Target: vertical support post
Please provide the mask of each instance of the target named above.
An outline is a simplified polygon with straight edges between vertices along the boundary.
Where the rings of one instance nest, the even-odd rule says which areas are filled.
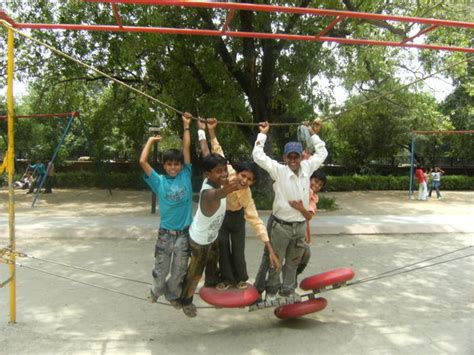
[[[60,148],[64,142],[65,138],[67,135],[74,119],[75,115],[74,113],[73,113],[69,120],[63,133],[59,143],[57,146],[49,163],[51,164],[55,162],[54,161],[58,153]],[[49,165],[48,163],[48,168],[46,173],[43,177],[37,190],[31,207],[35,207],[34,206],[36,202],[39,197],[41,189],[43,186],[48,176],[49,169]]]
[[[409,195],[408,197],[410,200],[413,194],[413,187],[414,167],[414,160],[415,148],[416,134],[414,133],[413,132],[411,145],[410,164],[410,178]]]
[[[157,168],[158,152],[158,145],[156,142],[153,146],[152,165],[155,170]],[[153,191],[152,193],[151,210],[151,214],[155,214],[156,212],[156,195]]]
[[[13,87],[14,65],[14,33],[12,29],[8,27],[7,44],[8,49],[7,78],[7,109],[8,131],[7,167],[8,175],[8,198],[9,226],[9,237],[11,252],[11,259],[12,263],[9,264],[9,270],[11,279],[10,284],[10,323],[16,323],[16,273],[15,254],[16,250],[15,229],[15,206],[13,180],[14,176],[14,108]]]

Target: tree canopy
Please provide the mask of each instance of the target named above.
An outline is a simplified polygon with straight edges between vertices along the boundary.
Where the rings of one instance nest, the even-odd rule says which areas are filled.
[[[271,123],[300,122],[317,117],[332,117],[325,131],[333,160],[362,165],[379,158],[391,158],[409,146],[410,130],[418,129],[458,128],[472,126],[473,107],[472,61],[453,67],[444,73],[455,84],[456,90],[440,105],[424,90],[422,83],[399,91],[368,104],[358,105],[381,93],[391,91],[422,75],[470,57],[463,53],[412,50],[393,47],[355,46],[315,42],[298,42],[264,39],[121,33],[73,31],[33,31],[35,37],[181,110],[205,117],[216,117],[220,120],[245,123],[267,121]],[[16,64],[17,79],[29,82],[29,93],[20,104],[16,112],[33,113],[80,111],[87,132],[77,130],[66,146],[70,155],[88,154],[103,158],[123,157],[136,159],[147,131],[147,125],[155,121],[157,114],[164,113],[166,118],[165,146],[179,143],[181,121],[176,114],[124,87],[114,84],[107,79],[24,38],[17,36]],[[467,2],[387,1],[356,2],[352,0],[336,1],[299,0],[284,2],[288,5],[364,12],[473,21]],[[16,20],[21,22],[100,23],[115,23],[110,5],[75,1],[71,2],[8,0],[6,9]],[[225,17],[223,11],[189,8],[120,5],[120,12],[124,22],[134,25],[172,27],[184,23],[193,28],[220,28]],[[275,14],[238,11],[230,26],[241,31],[278,31],[284,33],[316,33],[329,25],[330,18],[292,14]],[[327,35],[345,38],[359,37],[401,41],[421,29],[412,24],[381,21],[352,20],[341,22]],[[219,132],[224,149],[235,154],[249,154],[257,129],[252,126],[220,125]],[[425,35],[424,42],[468,45],[472,40],[472,31],[453,28],[444,28]],[[19,135],[17,143],[27,153],[32,149],[47,151],[53,134],[39,131],[34,135],[38,142]],[[275,152],[279,153],[285,141],[295,137],[295,129],[273,128],[271,139]],[[342,105],[335,100],[334,86],[339,82],[349,93],[349,99]],[[0,58],[0,69],[5,77],[5,58]],[[245,2],[273,4],[270,0]],[[54,132],[56,123],[50,123],[49,131]],[[94,140],[93,152],[87,141]]]

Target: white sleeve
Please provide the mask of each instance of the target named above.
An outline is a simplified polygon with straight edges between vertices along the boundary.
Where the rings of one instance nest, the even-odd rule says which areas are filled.
[[[314,147],[315,151],[315,153],[307,160],[309,164],[310,174],[319,168],[325,160],[328,154],[327,150],[325,146],[325,142],[321,140],[319,136],[315,134],[311,136],[311,141]]]
[[[264,151],[264,146],[267,138],[267,134],[259,133],[256,140],[252,153],[253,159],[256,164],[269,173],[271,177],[275,180],[277,176],[278,162],[268,157]]]

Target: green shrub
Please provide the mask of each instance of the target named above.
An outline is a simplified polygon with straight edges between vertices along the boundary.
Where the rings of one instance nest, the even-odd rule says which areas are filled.
[[[112,188],[135,189],[143,189],[147,188],[140,172],[119,173],[115,172],[109,173],[102,173],[86,171],[57,173],[55,186],[59,188]],[[326,191],[348,191],[371,190],[409,190],[409,176],[391,176],[369,175],[354,175],[348,176],[328,176],[328,181],[326,185]],[[474,190],[474,177],[458,175],[448,175],[442,177],[442,183],[441,188],[444,190]],[[266,184],[261,184],[252,188],[254,199],[258,209],[271,209],[273,198],[273,191],[270,183]],[[193,176],[193,191],[199,192],[202,182],[202,177],[198,176]],[[417,188],[416,181],[413,188]],[[18,174],[15,178],[20,179]]]
[[[408,190],[410,181],[409,176],[391,176],[369,175],[358,175],[357,174],[350,176],[328,176],[327,191],[348,191],[371,190]],[[474,190],[474,177],[464,176],[444,176],[442,179],[442,189],[449,190]],[[415,181],[415,187],[417,185]]]
[[[317,205],[317,208],[331,211],[339,209],[338,208],[338,206],[334,197],[328,197],[321,195],[319,195],[319,201]]]
[[[252,191],[252,195],[256,206],[258,210],[271,210],[272,208],[273,201],[274,195],[273,189],[271,187],[266,189],[258,188],[260,189],[253,188]]]

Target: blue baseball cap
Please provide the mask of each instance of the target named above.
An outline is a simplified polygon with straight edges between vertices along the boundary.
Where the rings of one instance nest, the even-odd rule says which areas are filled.
[[[289,142],[285,144],[284,149],[284,154],[285,156],[289,154],[294,152],[299,154],[300,156],[303,152],[303,148],[301,143],[297,142]]]

